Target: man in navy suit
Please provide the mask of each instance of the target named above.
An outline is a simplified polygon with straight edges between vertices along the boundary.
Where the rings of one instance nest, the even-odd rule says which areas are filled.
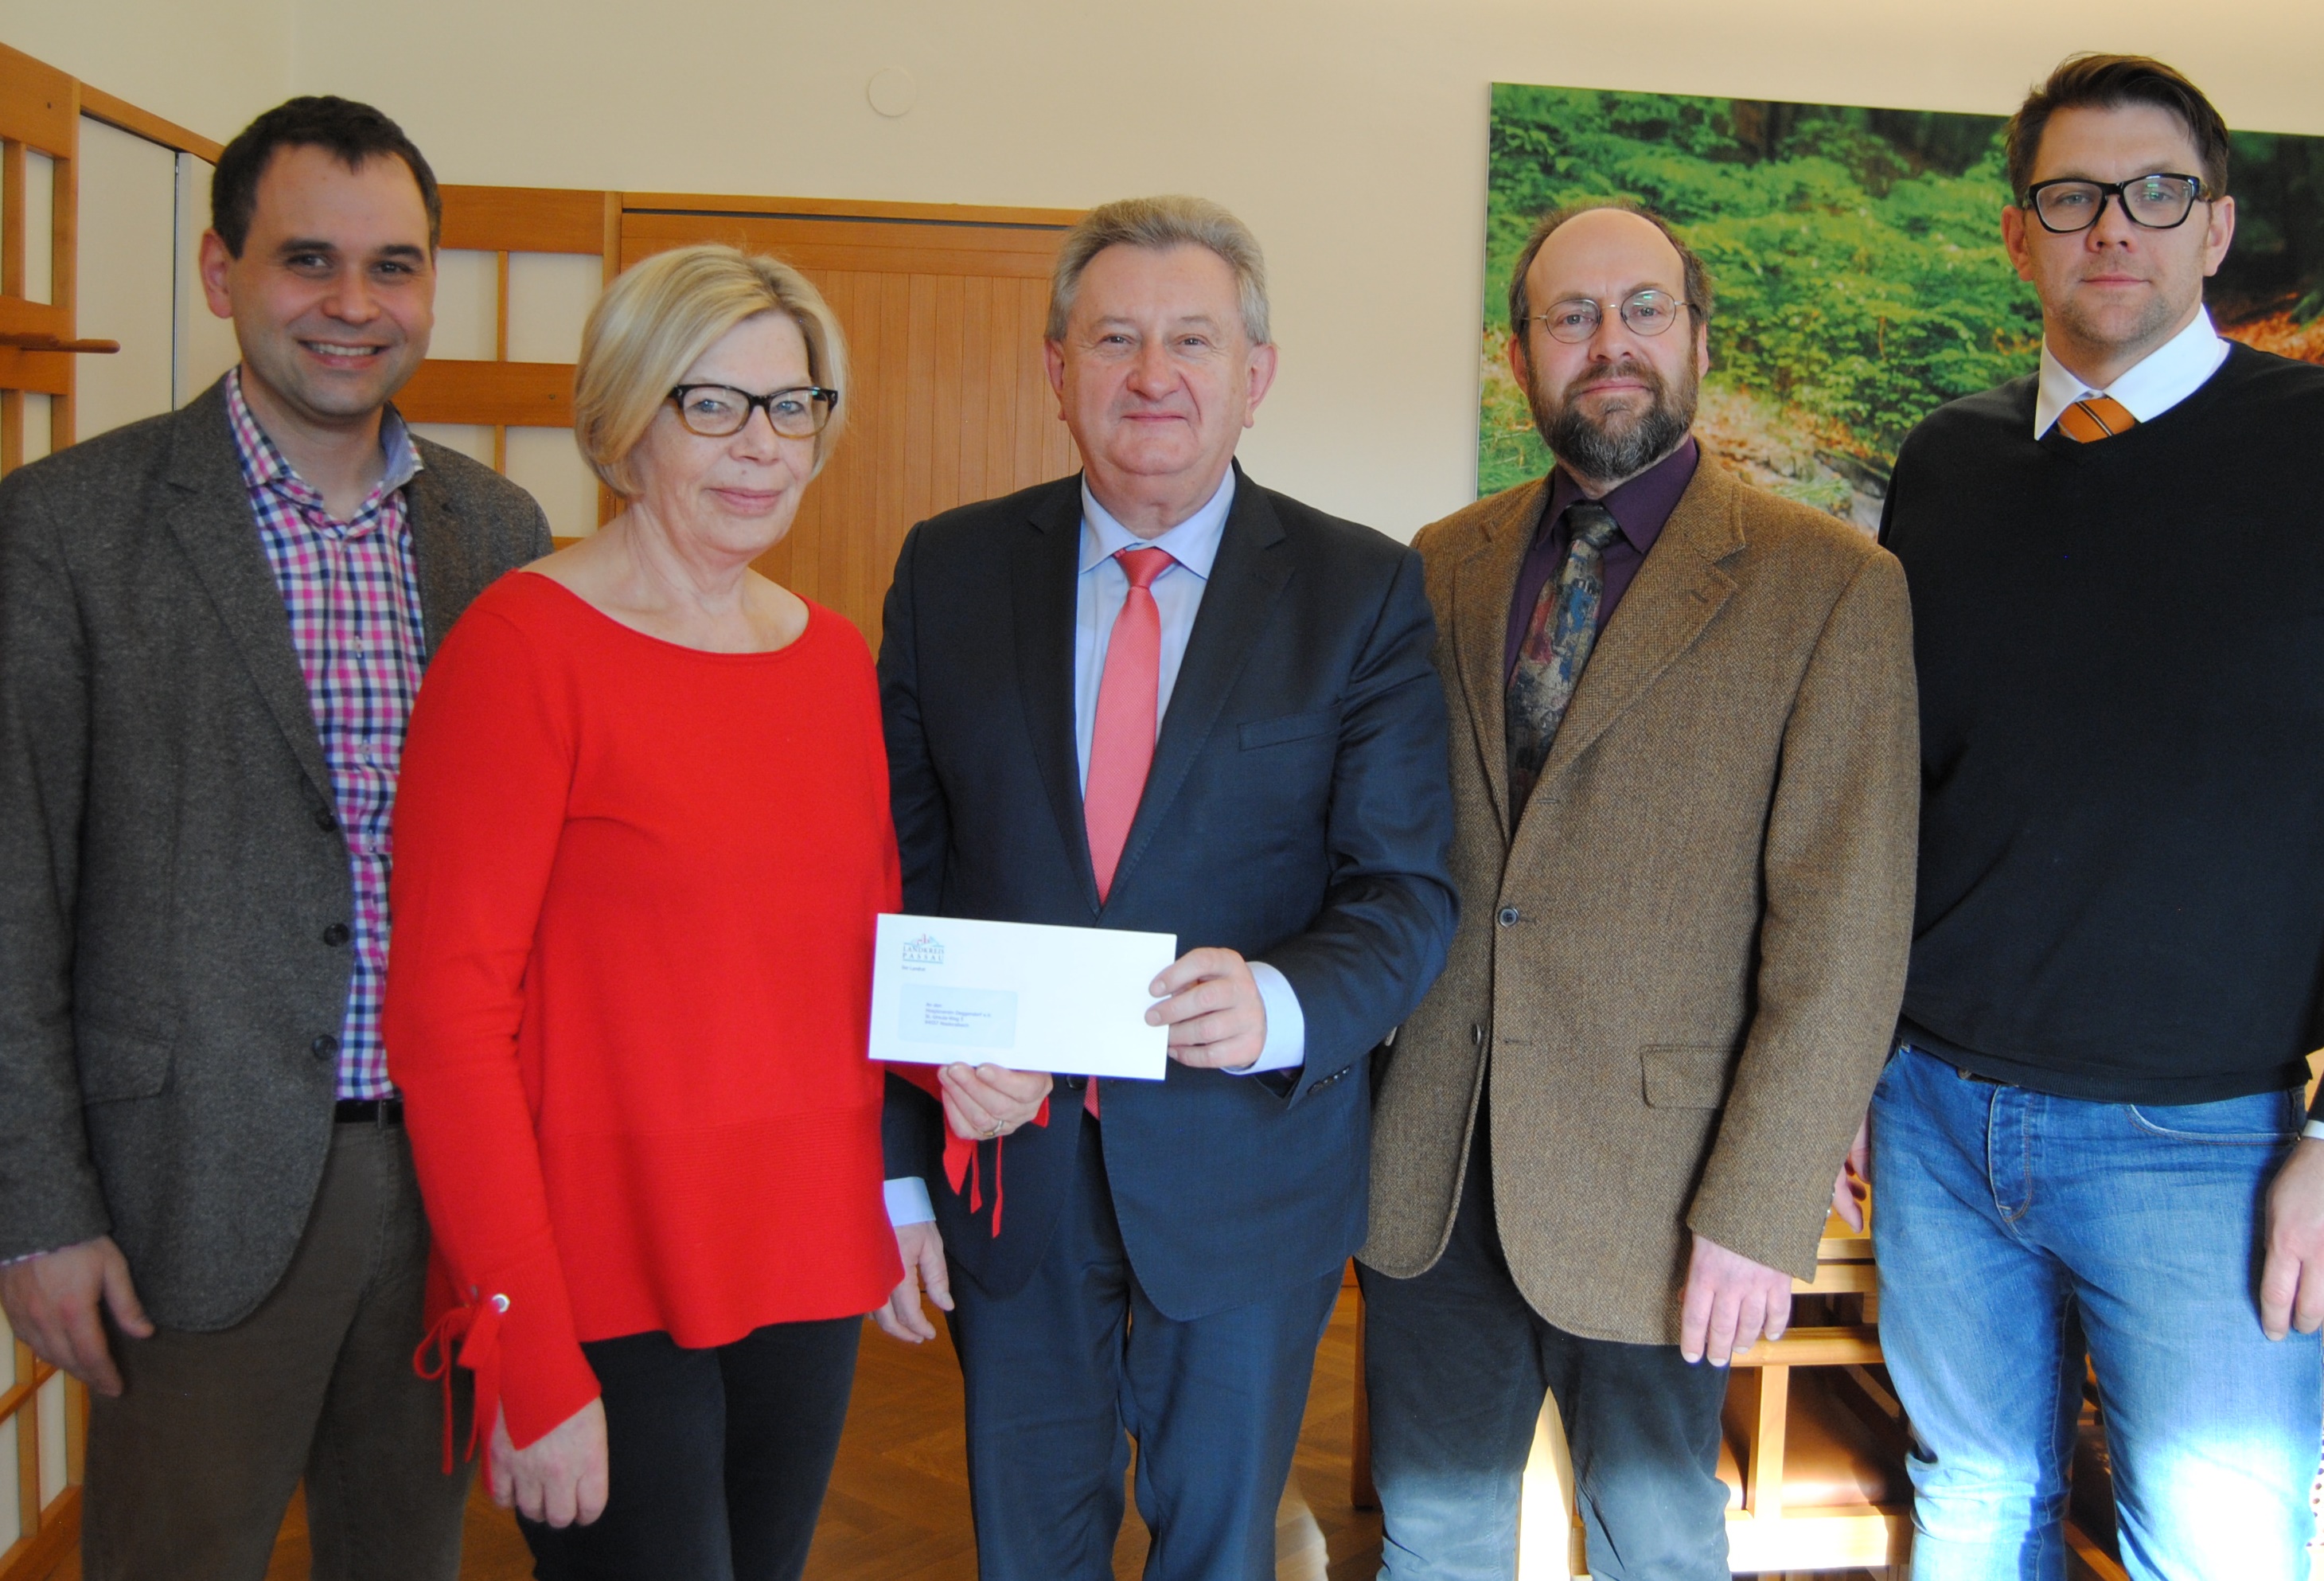
[[[1046,359],[1084,474],[923,522],[905,541],[887,607],[880,669],[908,911],[1174,933],[1186,952],[1152,985],[1172,1059],[1165,1082],[1102,1081],[956,1065],[942,1072],[943,1105],[891,1078],[888,1128],[891,1207],[913,1267],[880,1319],[893,1335],[929,1337],[918,1285],[947,1307],[964,1374],[972,1502],[985,1581],[1107,1581],[1132,1438],[1155,1581],[1238,1581],[1273,1575],[1275,1509],[1288,1474],[1317,1343],[1365,1223],[1370,1056],[1441,969],[1455,920],[1445,717],[1418,557],[1401,544],[1259,487],[1231,460],[1276,371],[1259,246],[1236,218],[1205,200],[1167,197],[1102,206],[1066,237],[1053,282]],[[938,1162],[946,1133],[978,1140],[970,1193],[947,1187]]]

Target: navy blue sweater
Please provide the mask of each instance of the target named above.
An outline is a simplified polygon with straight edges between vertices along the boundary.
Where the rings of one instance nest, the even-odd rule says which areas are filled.
[[[2055,430],[2034,439],[2032,376],[1939,409],[1915,428],[1900,452],[1881,532],[1910,578],[1921,697],[1923,795],[1916,920],[1903,1035],[1976,1074],[2058,1095],[2152,1105],[2207,1102],[2301,1085],[2305,1053],[2324,1040],[2324,369],[2237,347],[2202,388],[2152,421],[2086,447]]]

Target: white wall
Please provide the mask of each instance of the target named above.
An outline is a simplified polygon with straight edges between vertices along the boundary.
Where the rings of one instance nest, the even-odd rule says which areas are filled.
[[[292,82],[293,0],[0,0],[0,42],[154,114],[222,142],[257,113],[295,91]]]
[[[178,171],[174,151],[85,117],[81,126],[76,328],[84,336],[120,342],[118,354],[82,356],[78,368],[76,433],[84,439],[172,407],[175,324]]]
[[[372,98],[402,121],[447,180],[1076,207],[1139,191],[1194,190],[1227,202],[1255,227],[1271,259],[1284,374],[1242,454],[1261,480],[1401,534],[1471,497],[1488,86],[1492,79],[2005,113],[2058,58],[2075,49],[2147,50],[2188,69],[2239,127],[2324,134],[2314,63],[2324,59],[2324,7],[2310,0],[2245,0],[2200,13],[2159,0],[1666,0],[1616,6],[1526,0],[693,0],[679,8],[620,0],[404,0],[392,15],[346,0],[276,0],[290,23],[268,29],[261,0],[207,0],[223,35],[289,41],[287,76],[268,43],[217,82],[222,53],[163,0],[0,0],[0,38],[220,138],[282,91],[335,91]],[[864,85],[891,65],[917,78],[918,107],[896,120],[871,109]]]

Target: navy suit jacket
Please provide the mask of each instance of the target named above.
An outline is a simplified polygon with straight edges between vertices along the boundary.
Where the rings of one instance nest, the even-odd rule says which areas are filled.
[[[1281,969],[1301,1002],[1305,1066],[1250,1077],[1170,1064],[1165,1082],[1108,1082],[1102,1091],[1105,1166],[1126,1250],[1146,1293],[1166,1315],[1183,1321],[1268,1296],[1338,1268],[1365,1237],[1371,1051],[1417,1003],[1442,967],[1456,920],[1445,707],[1430,660],[1435,633],[1416,553],[1372,531],[1314,511],[1240,477],[1110,897],[1101,904],[1086,846],[1074,718],[1075,587],[1082,527],[1078,476],[950,512],[915,526],[904,543],[887,605],[879,670],[908,912],[1176,933],[1181,949],[1223,946]],[[888,1173],[927,1179],[948,1251],[987,1293],[1005,1297],[1024,1287],[1058,1224],[1084,1121],[1078,1091],[1060,1088],[1047,1122],[980,1150],[986,1203],[977,1214],[944,1182],[940,1107],[918,1088],[889,1080]],[[995,1179],[1006,1192],[1002,1234],[991,1225]]]

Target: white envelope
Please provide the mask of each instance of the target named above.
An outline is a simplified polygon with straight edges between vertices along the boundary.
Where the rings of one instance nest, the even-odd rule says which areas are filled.
[[[875,1060],[941,1065],[960,1062],[1111,1078],[1162,1079],[1167,1070],[1167,1028],[1146,1023],[1149,985],[1178,955],[1175,935],[885,914],[878,918],[869,1054]]]

